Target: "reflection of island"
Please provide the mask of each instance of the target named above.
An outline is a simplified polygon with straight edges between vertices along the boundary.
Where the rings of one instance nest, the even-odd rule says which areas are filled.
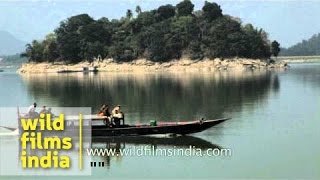
[[[160,146],[166,148],[179,148],[186,149],[191,147],[198,148],[203,150],[212,149],[216,149],[220,150],[222,148],[217,145],[203,139],[196,137],[189,136],[167,137],[163,137],[141,136],[136,137],[125,137],[103,138],[92,138],[92,148],[114,150],[115,153],[113,157],[112,155],[106,156],[100,156],[101,161],[105,162],[105,167],[110,167],[111,163],[111,159],[114,158],[117,160],[121,160],[122,157],[120,151],[121,150],[125,149],[127,145],[132,145],[136,147],[143,146],[150,146],[155,147],[155,149],[159,148]]]
[[[106,73],[100,73],[96,75],[71,74],[59,75],[53,75],[55,74],[22,76],[24,82],[30,95],[40,104],[45,104],[49,106],[55,106],[76,107],[80,106],[87,107],[92,107],[94,112],[98,110],[102,103],[107,103],[112,105],[121,104],[128,120],[138,122],[147,122],[153,119],[160,121],[167,120],[186,120],[197,119],[201,117],[210,118],[218,118],[223,117],[225,112],[236,111],[241,111],[242,105],[247,104],[254,108],[256,103],[263,103],[270,93],[275,92],[279,89],[279,82],[277,74],[267,71],[248,71],[246,72],[229,72],[203,73],[149,74],[128,74]]]

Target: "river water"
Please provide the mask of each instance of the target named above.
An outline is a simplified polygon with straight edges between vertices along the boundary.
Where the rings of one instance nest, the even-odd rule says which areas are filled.
[[[231,150],[231,156],[140,156],[94,157],[96,161],[105,161],[106,167],[94,168],[92,174],[97,178],[154,178],[158,179],[195,178],[243,179],[248,178],[303,178],[320,179],[320,145],[319,141],[320,133],[320,63],[306,63],[304,64],[292,64],[290,70],[272,71],[260,71],[172,74],[163,73],[133,74],[114,73],[47,75],[27,75],[21,76],[13,72],[0,72],[0,107],[28,106],[35,101],[40,105],[71,107],[92,107],[92,111],[96,112],[102,103],[106,103],[112,106],[121,104],[126,116],[126,123],[147,123],[151,120],[162,121],[185,121],[203,118],[208,119],[228,117],[232,119],[206,131],[196,134],[191,137],[178,137],[182,139],[162,138],[145,138],[133,140],[122,140],[110,145],[110,142],[95,142],[92,146],[116,146],[121,149],[136,148],[144,146],[156,146],[157,149],[188,148],[188,144],[199,147],[217,147]],[[0,123],[10,126],[14,126],[16,122],[10,121]],[[0,142],[2,146],[10,146],[6,137],[6,143]]]

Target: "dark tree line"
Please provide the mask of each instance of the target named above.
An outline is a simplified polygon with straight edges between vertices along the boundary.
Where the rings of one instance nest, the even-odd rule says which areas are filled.
[[[30,61],[40,62],[45,61],[66,61],[70,63],[75,63],[85,60],[92,61],[95,57],[108,58],[113,58],[119,62],[130,61],[139,58],[146,58],[153,61],[162,62],[182,57],[188,57],[192,59],[213,58],[241,57],[254,58],[268,58],[271,54],[271,50],[270,43],[267,37],[267,33],[261,29],[254,28],[251,24],[242,25],[239,19],[227,15],[223,15],[222,10],[218,4],[206,1],[202,9],[198,11],[194,11],[194,6],[190,0],[185,0],[174,6],[169,4],[150,11],[142,11],[138,5],[133,14],[132,10],[127,10],[126,16],[118,20],[114,19],[110,21],[107,17],[96,20],[86,14],[82,14],[71,17],[60,23],[59,27],[55,29],[54,33],[50,34],[42,41],[34,41],[27,45],[26,52],[22,55],[28,57]]]

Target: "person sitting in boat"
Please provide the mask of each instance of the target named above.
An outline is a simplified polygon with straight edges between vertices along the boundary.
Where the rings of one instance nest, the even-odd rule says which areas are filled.
[[[104,110],[106,106],[104,103],[100,108],[97,114],[97,116],[104,116]]]
[[[36,110],[37,104],[38,103],[33,103],[33,105],[31,105],[28,109],[28,114],[27,112],[28,117],[37,117],[40,115],[34,110]]]
[[[52,115],[51,116],[51,117],[55,117],[55,116],[52,112],[52,108],[48,108],[47,113],[48,114]]]
[[[109,107],[107,104],[103,111],[103,115],[107,117],[108,118],[104,119],[104,121],[105,125],[110,126],[112,120],[112,116],[110,112],[109,111]]]
[[[124,116],[120,109],[120,105],[117,105],[112,111],[112,115],[113,123],[116,127],[120,126],[120,120],[123,120]]]
[[[45,105],[44,107],[43,105],[43,107],[40,112],[39,114],[47,114],[48,112]]]
[[[108,126],[110,126],[111,118],[111,113],[109,111],[109,106],[105,104],[103,104],[100,109],[99,114],[98,112],[98,116],[105,116],[108,118],[103,119],[103,123]]]
[[[109,107],[107,104],[105,108],[103,111],[104,116],[111,117],[111,113],[109,111]]]
[[[111,113],[109,111],[109,106],[105,104],[103,104],[100,109],[99,114],[98,112],[98,116],[105,116],[110,117],[111,115]]]
[[[112,115],[122,113],[120,109],[120,107],[122,106],[118,105],[115,107],[114,108],[112,111]]]
[[[121,126],[120,125],[120,121],[122,118],[122,113],[121,113],[117,110],[115,110],[113,116],[112,114],[113,124],[114,125],[117,127]]]
[[[98,116],[104,116],[104,112],[107,105],[105,104],[103,104],[100,108],[99,113],[98,111]]]

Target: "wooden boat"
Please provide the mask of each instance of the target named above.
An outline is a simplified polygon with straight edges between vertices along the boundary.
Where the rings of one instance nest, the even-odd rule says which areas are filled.
[[[57,71],[57,73],[76,73],[80,72],[87,73],[91,72],[95,73],[99,71],[98,70],[97,67],[83,67],[82,69],[78,69],[74,70],[73,68],[73,70],[67,69],[65,69]]]
[[[221,118],[223,119],[207,120],[201,120],[186,122],[169,122],[159,123],[155,126],[149,125],[121,125],[118,127],[107,127],[104,125],[98,125],[92,126],[92,136],[95,137],[123,136],[133,136],[150,135],[165,134],[184,135],[196,133],[203,131],[221,123],[231,118]]]
[[[210,120],[205,120],[203,119],[194,121],[182,122],[160,122],[155,124],[149,123],[151,124],[143,124],[131,125],[125,124],[124,119],[120,125],[116,127],[115,126],[111,127],[107,126],[102,123],[107,117],[101,117],[94,115],[83,116],[83,121],[89,121],[86,127],[83,127],[84,131],[87,127],[91,128],[91,133],[92,137],[104,137],[127,136],[135,136],[167,134],[178,135],[184,135],[196,133],[201,132],[219,124],[232,118],[225,118]],[[64,119],[67,121],[67,125],[72,126],[70,129],[74,131],[75,127],[77,129],[78,116],[68,116]],[[21,128],[20,119],[21,117],[19,112],[18,128]],[[93,124],[98,121],[101,124]],[[65,133],[70,133],[69,131]]]

